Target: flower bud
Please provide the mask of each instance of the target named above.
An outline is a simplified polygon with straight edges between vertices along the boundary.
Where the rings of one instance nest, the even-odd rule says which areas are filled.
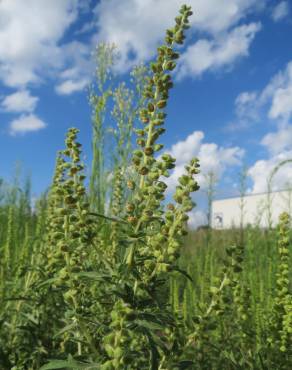
[[[176,63],[172,61],[170,61],[166,63],[165,66],[165,70],[170,70],[170,71],[174,70],[175,66],[176,68]]]
[[[156,119],[153,121],[153,125],[156,126],[162,125],[164,122],[162,119]]]
[[[145,135],[145,131],[141,129],[138,129],[135,131],[138,136],[144,136]]]
[[[149,169],[146,167],[144,166],[139,169],[139,174],[142,175],[147,175],[149,173]]]
[[[149,179],[154,180],[154,181],[158,180],[160,176],[158,172],[157,171],[153,171],[149,173]]]
[[[166,100],[161,100],[157,102],[157,107],[160,109],[164,108],[165,106],[166,108],[167,102]]]
[[[151,156],[153,153],[154,152],[152,147],[146,147],[144,150],[145,155],[147,156]]]
[[[167,209],[171,211],[174,211],[175,209],[175,208],[174,204],[171,203],[167,205]]]
[[[190,178],[186,175],[182,175],[179,179],[179,183],[184,186],[188,185],[188,184],[190,180]]]
[[[142,117],[140,117],[141,122],[147,124],[145,123],[149,123],[149,118],[144,116]]]
[[[127,186],[130,190],[134,190],[136,186],[134,182],[135,181],[129,180],[127,182]]]
[[[155,144],[154,147],[154,151],[156,152],[161,150],[162,148],[163,150],[164,145],[162,144]]]
[[[128,203],[126,206],[126,211],[130,213],[134,211],[135,209],[135,205],[132,203]]]
[[[143,157],[143,153],[142,150],[134,150],[133,155],[138,157],[141,158]]]
[[[167,35],[165,38],[165,41],[167,45],[171,45],[173,41],[173,38]]]
[[[134,165],[139,166],[141,162],[140,158],[136,157],[134,157],[133,156],[132,161],[134,164]]]
[[[152,104],[154,103],[149,102],[148,104],[148,108],[149,112],[153,112],[155,109],[154,105]]]
[[[133,216],[129,216],[127,219],[130,224],[136,224],[137,220],[137,218]]]
[[[142,138],[138,138],[136,141],[139,146],[144,147],[145,145],[146,144],[144,139]]]

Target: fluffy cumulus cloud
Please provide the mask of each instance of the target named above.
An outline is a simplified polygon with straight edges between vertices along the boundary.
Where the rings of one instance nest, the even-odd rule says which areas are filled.
[[[254,91],[250,92],[246,91],[239,94],[235,100],[235,120],[225,126],[225,130],[231,132],[243,130],[249,127],[253,123],[258,121],[260,116],[259,113],[259,107],[258,92]]]
[[[21,90],[7,96],[3,99],[1,103],[1,107],[4,111],[9,112],[30,112],[34,111],[38,102],[39,98],[31,95],[29,91],[25,90]]]
[[[64,57],[67,61],[67,66],[64,70],[59,73],[59,82],[55,89],[58,94],[63,95],[68,95],[78,91],[82,91],[90,82],[90,76],[92,75],[94,68],[93,60],[90,56],[90,45],[86,45],[83,43],[76,41],[72,41],[62,47]]]
[[[253,122],[258,121],[262,121],[266,123],[268,119],[276,125],[276,131],[267,133],[262,139],[260,144],[267,150],[267,159],[258,160],[250,168],[248,173],[253,183],[250,191],[255,193],[267,191],[267,182],[271,171],[283,161],[292,159],[292,126],[291,122],[292,116],[292,60],[281,70],[276,75],[272,77],[268,84],[260,91],[243,92],[235,99],[235,108],[237,119],[236,125],[234,125],[234,129],[247,127]],[[273,189],[283,189],[292,179],[292,165],[288,163],[276,173],[273,183]]]
[[[46,67],[55,68],[60,67],[63,58],[59,43],[68,27],[76,19],[78,6],[77,0],[29,0],[25,1],[19,0],[2,0],[0,3],[0,78],[7,86],[23,86],[29,83],[39,81],[40,77],[40,71]]]
[[[258,113],[256,107],[257,97],[257,93],[255,92],[243,92],[238,95],[235,101],[235,107],[237,116],[241,118],[242,119],[250,119],[250,118],[254,120],[258,118]]]
[[[276,119],[281,118],[285,120],[289,120],[291,118],[292,112],[292,84],[290,80],[290,86],[284,87],[285,88],[280,87],[276,90],[273,96],[272,106],[271,107],[269,113],[269,117],[273,119]]]
[[[264,118],[266,122],[267,119],[275,122],[279,125],[287,125],[290,121],[292,117],[292,61],[290,61],[283,70],[280,70],[276,75],[272,77],[268,84],[264,87],[262,91],[246,91],[239,94],[235,101],[235,114],[236,116],[235,123],[227,126],[227,129],[236,130],[249,127],[252,123]]]
[[[288,184],[292,184],[292,124],[284,124],[279,127],[277,131],[266,134],[261,141],[261,145],[267,149],[269,155],[267,159],[258,160],[249,168],[248,173],[253,183],[251,190],[251,192],[256,193],[267,191],[268,182],[271,174],[282,162],[286,163],[277,170],[272,182],[272,189],[277,190],[285,188]]]
[[[63,70],[59,75],[59,83],[57,84],[55,89],[58,94],[63,95],[68,95],[75,92],[84,90],[85,87],[89,85],[90,81],[90,77],[93,71],[94,66],[93,61],[89,56],[89,52],[90,48],[84,44],[75,41],[63,47],[64,54],[65,53],[71,61],[69,67]]]
[[[10,133],[11,135],[22,134],[29,132],[36,131],[38,131],[46,127],[46,124],[39,118],[36,115],[32,114],[26,114],[22,115],[18,118],[14,120],[10,123]]]
[[[119,68],[123,70],[140,60],[148,59],[154,54],[157,43],[163,36],[166,28],[172,26],[172,19],[176,16],[178,9],[185,1],[181,0],[126,0],[122,2],[118,0],[101,0],[95,8],[98,29],[97,40],[103,40],[118,45],[121,52]],[[196,69],[203,70],[222,65],[233,62],[241,55],[245,55],[254,35],[259,29],[259,25],[252,24],[237,28],[231,29],[250,12],[259,8],[264,4],[265,0],[191,0],[187,3],[193,7],[194,14],[191,18],[192,31],[206,32],[210,38],[201,40],[190,48],[188,57],[184,58],[189,67],[192,52],[196,55],[198,51],[204,52],[206,67],[197,65]],[[200,63],[196,58],[193,63]],[[239,42],[240,46],[233,43]],[[220,61],[218,66],[217,57]]]
[[[272,14],[272,19],[276,22],[277,22],[288,16],[289,12],[289,6],[288,1],[282,1],[276,5],[273,9]]]
[[[277,73],[271,80],[260,96],[260,100],[264,103],[272,101],[269,110],[268,115],[270,119],[277,119],[286,122],[288,122],[292,116],[292,60],[287,65],[285,69]]]
[[[270,154],[275,155],[279,154],[290,149],[292,150],[292,125],[285,125],[285,126],[281,128],[276,132],[266,134],[260,143],[265,146],[269,152]]]
[[[184,167],[192,158],[197,157],[199,158],[202,172],[198,177],[199,183],[203,189],[206,185],[206,175],[209,173],[215,173],[217,180],[219,180],[228,167],[233,166],[240,165],[244,152],[240,147],[231,147],[229,148],[221,147],[214,143],[208,143],[204,142],[204,134],[200,131],[195,131],[185,139],[174,144],[167,152],[176,158],[176,167],[169,178],[166,180],[170,191],[173,191],[178,183],[178,178],[185,172]]]
[[[292,116],[292,61],[290,61],[284,69],[280,71],[273,77],[269,83],[259,95],[258,100],[260,105],[268,105],[268,117],[274,120],[278,120],[282,122],[288,122]]]
[[[20,117],[12,121],[10,125],[10,134],[14,134],[38,130],[45,127],[45,123],[34,114],[39,98],[31,95],[28,87],[33,84],[39,84],[49,77],[57,81],[56,91],[60,94],[69,94],[84,89],[89,80],[89,75],[91,71],[90,52],[90,45],[74,41],[64,44],[64,37],[66,33],[77,18],[80,12],[89,11],[89,0],[84,1],[76,0],[29,0],[25,1],[19,0],[0,0],[0,83],[13,88],[17,88],[15,92],[3,98],[0,104],[1,110],[10,113],[23,113]]]
[[[82,90],[88,85],[88,80],[86,79],[81,80],[79,79],[74,81],[74,80],[69,79],[63,82],[62,82],[56,86],[56,92],[61,95],[69,95],[73,93],[74,92]]]
[[[215,182],[219,181],[228,169],[241,164],[244,151],[238,147],[221,147],[214,143],[208,143],[204,141],[204,133],[201,131],[195,131],[187,137],[187,138],[176,143],[168,150],[165,151],[172,155],[176,160],[176,166],[170,177],[165,179],[168,186],[168,191],[170,195],[178,184],[179,177],[185,173],[185,166],[191,159],[195,157],[199,158],[201,169],[201,173],[196,177],[200,187],[201,191],[205,191],[208,185],[209,179],[211,174],[214,175]],[[189,226],[194,228],[207,223],[207,217],[202,204],[189,213]],[[200,200],[205,199],[205,194]]]
[[[171,26],[179,8],[185,0],[100,0],[94,10],[94,20],[90,19],[88,24],[83,25],[84,29],[88,28],[91,32],[98,31],[89,43],[73,42],[64,45],[64,36],[81,12],[90,12],[93,4],[88,0],[26,0],[1,0],[0,5],[0,81],[11,87],[24,87],[31,83],[38,83],[48,75],[61,78],[57,83],[56,90],[58,94],[69,94],[84,89],[90,78],[91,66],[89,60],[91,46],[98,41],[114,43],[119,47],[121,57],[118,66],[122,70],[128,69],[139,60],[147,60],[153,56],[158,41],[163,37],[166,27]],[[192,46],[185,57],[186,69],[190,71],[190,58],[199,51],[204,52],[202,60],[203,66],[197,65],[195,71],[201,71],[231,64],[241,56],[247,55],[249,46],[259,26],[255,24],[235,27],[238,22],[244,19],[247,14],[253,12],[267,0],[190,0],[189,4],[194,8],[192,19],[192,31],[205,32],[207,36]],[[65,77],[68,70],[72,76]]]
[[[189,217],[188,224],[190,228],[194,229],[198,227],[199,226],[207,224],[207,218],[206,213],[201,210],[195,210],[189,213]]]
[[[249,55],[249,47],[256,34],[260,29],[261,27],[259,23],[253,23],[237,27],[225,35],[220,36],[219,38],[210,40],[202,39],[187,48],[180,61],[180,66],[178,74],[180,78],[188,75],[199,76],[204,72],[208,70],[217,70],[220,68],[227,66],[232,66],[239,58]]]
[[[271,172],[281,163],[288,160],[292,160],[292,150],[288,151],[284,151],[273,156],[266,160],[259,160],[248,170],[248,174],[252,180],[253,184],[251,192],[256,193],[266,192],[268,187],[268,182]],[[282,165],[273,177],[272,186],[272,190],[280,190],[285,188],[289,183],[290,187],[292,183],[292,164],[289,162]]]

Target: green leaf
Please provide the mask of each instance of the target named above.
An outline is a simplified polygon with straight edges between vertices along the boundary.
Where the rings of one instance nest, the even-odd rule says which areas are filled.
[[[141,320],[135,320],[135,324],[142,327],[146,328],[150,330],[162,330],[164,327],[161,325],[157,323],[149,321]]]
[[[69,330],[75,327],[76,327],[77,323],[75,322],[72,323],[66,326],[59,331],[54,335],[54,338],[56,338],[60,335]]]
[[[157,348],[155,343],[151,337],[152,336],[146,336],[148,337],[148,341],[150,346],[150,351],[151,355],[150,359],[151,363],[151,367],[150,370],[158,370],[159,364],[159,352]]]
[[[81,278],[85,278],[93,280],[111,280],[112,278],[112,276],[110,275],[106,275],[97,273],[97,272],[92,271],[90,272],[85,272],[75,273],[74,275],[79,277]]]
[[[192,282],[193,282],[193,280],[191,276],[185,271],[175,266],[171,268],[171,271],[175,271],[178,272],[184,276]]]
[[[180,361],[177,365],[179,368],[179,370],[183,370],[190,369],[192,368],[190,367],[194,365],[194,362],[190,360],[184,360]]]
[[[40,325],[39,324],[38,318],[37,320],[32,314],[22,313],[20,314],[25,317],[30,321],[36,325]]]
[[[95,363],[84,363],[78,362],[74,360],[51,360],[49,363],[41,367],[40,370],[44,370],[63,369],[83,369],[87,370],[93,369],[98,370],[100,367],[100,365]]]
[[[230,352],[229,352],[225,350],[222,353],[224,356],[234,364],[237,365],[237,362],[232,351]]]
[[[55,278],[51,278],[44,281],[37,285],[36,286],[35,288],[37,289],[43,286],[52,284],[53,283],[60,278],[58,277],[53,277]]]
[[[110,221],[122,223],[127,224],[127,222],[123,220],[118,218],[114,218],[112,217],[106,216],[103,214],[91,212],[90,215],[102,218]]]

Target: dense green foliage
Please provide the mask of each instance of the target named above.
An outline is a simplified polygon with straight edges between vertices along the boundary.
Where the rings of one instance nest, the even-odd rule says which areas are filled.
[[[57,156],[55,172],[50,190],[31,207],[29,182],[22,191],[18,183],[7,185],[0,183],[0,369],[26,370],[49,369],[127,369],[132,370],[227,369],[290,369],[292,365],[292,316],[290,223],[288,214],[282,214],[278,229],[265,231],[255,228],[222,232],[203,230],[187,234],[188,213],[193,209],[192,193],[199,189],[196,179],[199,169],[198,159],[192,159],[179,179],[171,204],[165,202],[166,185],[163,180],[175,166],[175,159],[166,153],[158,155],[164,146],[157,141],[163,133],[169,91],[173,86],[170,73],[175,67],[179,54],[175,49],[176,44],[182,44],[189,24],[190,7],[182,6],[174,28],[167,30],[165,45],[159,46],[157,59],[151,63],[149,70],[141,66],[132,73],[135,88],[131,89],[123,83],[113,87],[111,71],[114,61],[114,49],[101,44],[97,50],[98,66],[95,85],[89,95],[93,110],[92,131],[92,167],[87,190],[81,145],[77,140],[78,130],[73,128],[68,131],[64,148]],[[110,159],[105,155],[107,134],[116,143]],[[108,131],[105,126],[108,105],[112,106],[111,117],[116,124]],[[134,131],[138,135],[135,148],[131,138]],[[144,125],[136,128],[137,116]]]

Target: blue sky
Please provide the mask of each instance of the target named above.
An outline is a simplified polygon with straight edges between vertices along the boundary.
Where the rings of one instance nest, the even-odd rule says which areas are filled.
[[[201,159],[202,173],[199,178],[203,191],[206,186],[205,175],[211,171],[216,173],[218,180],[217,198],[237,194],[238,173],[245,164],[248,170],[249,192],[265,192],[267,175],[278,162],[292,157],[292,3],[288,1],[260,0],[188,0],[194,11],[186,45],[181,51],[181,59],[174,77],[176,86],[172,91],[168,108],[167,131],[163,139],[165,146],[177,159],[178,165],[168,182],[172,190],[187,160],[196,155]],[[148,62],[155,54],[156,47],[163,37],[165,29],[170,26],[180,6],[185,1],[175,0],[25,0],[1,0],[0,8],[0,176],[8,179],[12,176],[16,161],[20,161],[25,171],[31,173],[34,193],[38,194],[49,185],[53,171],[56,151],[62,148],[66,129],[73,125],[81,129],[80,140],[83,144],[85,153],[90,157],[90,109],[88,105],[86,89],[92,75],[91,53],[97,43],[103,41],[116,44],[121,56],[118,66],[119,73],[126,78],[128,70],[141,61]],[[283,188],[292,178],[292,168],[288,165],[277,173],[274,184],[274,188]],[[193,217],[195,223],[203,219],[203,214],[198,209]]]

